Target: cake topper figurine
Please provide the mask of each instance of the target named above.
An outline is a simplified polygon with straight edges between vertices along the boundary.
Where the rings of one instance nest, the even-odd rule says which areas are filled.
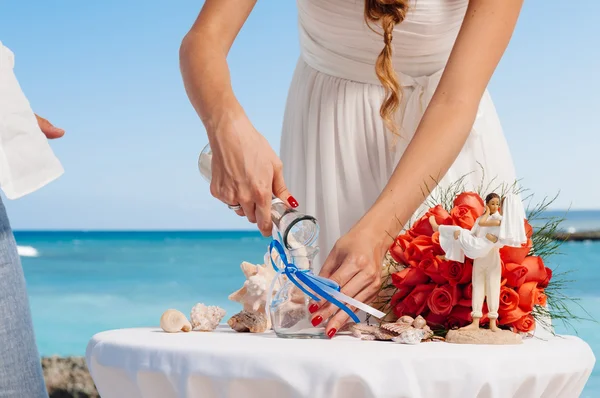
[[[525,228],[525,212],[520,198],[515,194],[509,194],[501,199],[497,193],[490,193],[485,199],[485,213],[475,221],[473,228],[469,230],[458,226],[438,225],[432,215],[429,220],[434,230],[439,232],[439,240],[446,259],[451,261],[464,262],[465,256],[473,259],[472,290],[472,323],[459,330],[466,331],[477,331],[480,327],[480,321],[483,315],[482,309],[485,298],[488,307],[489,329],[493,332],[499,331],[497,324],[500,295],[502,267],[499,250],[505,246],[521,247],[527,240]]]

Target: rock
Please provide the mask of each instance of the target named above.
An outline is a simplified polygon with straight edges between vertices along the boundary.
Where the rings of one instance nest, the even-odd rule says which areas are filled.
[[[499,330],[495,332],[488,329],[481,328],[476,330],[450,330],[446,336],[445,341],[449,343],[460,344],[472,344],[505,345],[521,344],[522,340],[520,335],[507,330]]]
[[[593,231],[569,232],[557,232],[552,235],[553,239],[563,241],[584,241],[588,240],[593,241],[600,240],[600,231],[592,230]]]
[[[88,371],[84,357],[54,357],[44,357],[41,361],[47,388],[50,398],[100,398],[92,378]]]

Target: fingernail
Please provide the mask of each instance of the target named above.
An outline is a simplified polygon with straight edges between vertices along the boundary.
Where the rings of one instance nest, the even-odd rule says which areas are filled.
[[[311,304],[308,309],[309,309],[309,312],[312,313],[316,312],[318,309],[319,308],[318,305],[314,304]]]
[[[323,320],[323,319],[320,315],[313,318],[311,322],[314,327],[318,326]]]
[[[289,205],[293,208],[297,208],[298,207],[298,203],[296,199],[292,196],[291,195],[288,199],[288,201]]]
[[[332,338],[335,334],[337,331],[337,329],[335,328],[330,329],[327,333],[327,336],[330,338]]]

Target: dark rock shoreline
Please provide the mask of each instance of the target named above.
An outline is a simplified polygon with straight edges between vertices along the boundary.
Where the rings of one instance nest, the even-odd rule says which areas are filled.
[[[92,378],[88,371],[84,357],[54,357],[44,357],[41,359],[44,376],[48,392],[50,398],[100,398]]]
[[[584,241],[588,240],[593,241],[600,240],[600,231],[584,231],[580,232],[571,232],[573,233],[565,232],[559,232],[555,233],[553,237],[558,240],[571,241]]]

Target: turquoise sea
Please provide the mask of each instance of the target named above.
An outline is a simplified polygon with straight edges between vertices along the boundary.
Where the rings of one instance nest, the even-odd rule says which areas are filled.
[[[41,355],[84,355],[88,341],[93,334],[107,329],[148,326],[157,326],[162,312],[168,308],[176,308],[187,313],[196,302],[221,306],[227,310],[227,318],[239,310],[239,304],[227,301],[228,294],[240,287],[244,279],[239,266],[243,260],[260,264],[269,241],[255,232],[235,231],[159,231],[155,232],[105,231],[101,232],[71,231],[15,231],[25,272],[37,339]],[[572,270],[568,278],[574,280],[566,291],[570,296],[581,299],[580,304],[596,319],[600,321],[600,242],[566,242],[561,247],[562,254],[554,257],[550,263],[551,268],[558,266],[560,271]],[[600,211],[570,212],[562,228],[579,230],[600,228]],[[586,340],[600,359],[600,324],[592,322],[574,323],[580,337]],[[586,388],[584,397],[600,397],[600,367],[597,366]],[[560,324],[556,326],[559,332],[573,334],[573,330]]]

